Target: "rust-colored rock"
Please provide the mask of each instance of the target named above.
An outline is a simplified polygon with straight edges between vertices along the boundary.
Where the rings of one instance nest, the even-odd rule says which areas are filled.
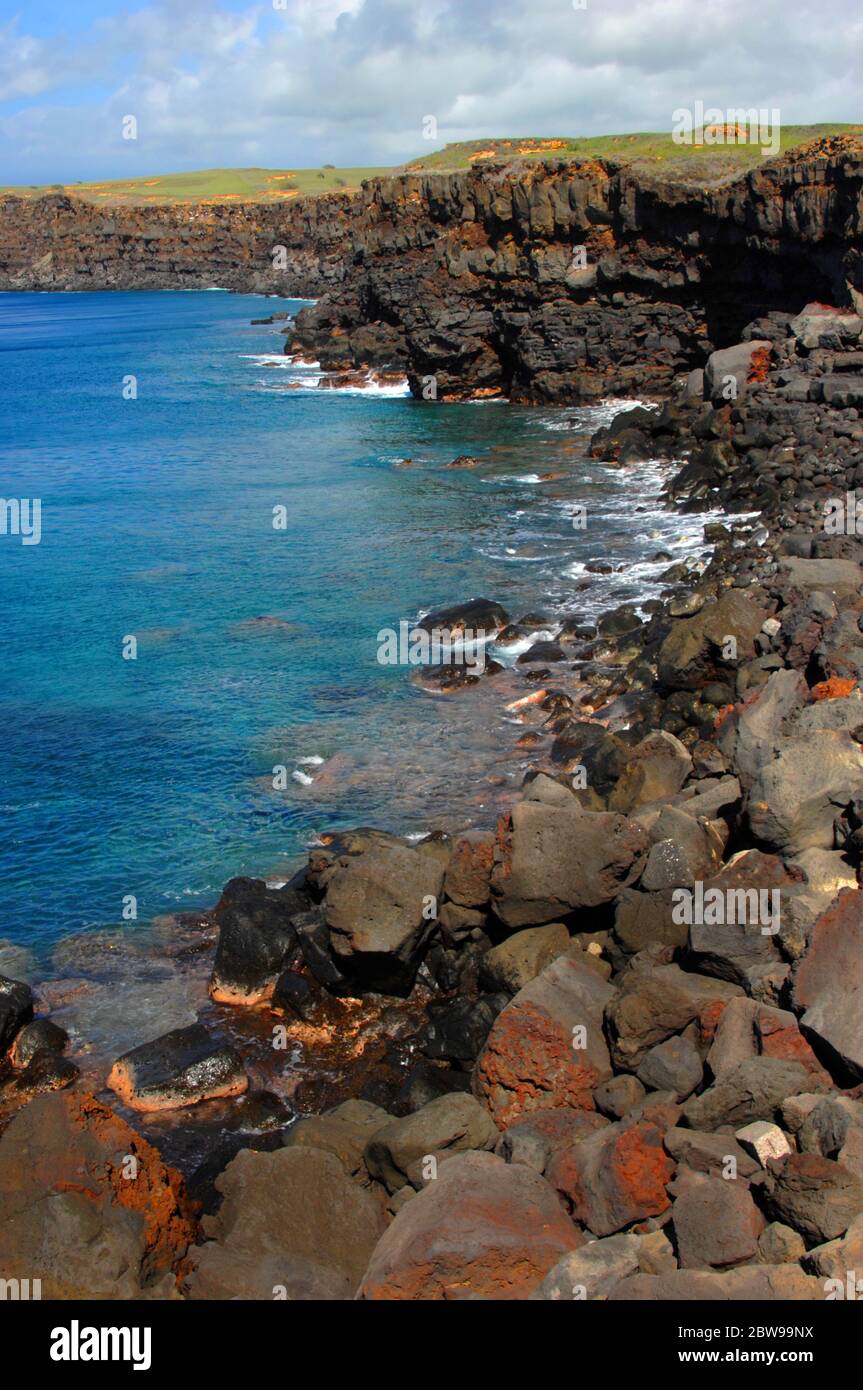
[[[571,955],[562,955],[519,992],[496,1019],[474,1072],[474,1090],[488,1107],[501,1130],[522,1114],[536,1109],[565,1107],[594,1110],[593,1090],[612,1073],[602,1027],[602,1010],[615,992],[592,968]]]
[[[832,677],[815,685],[810,692],[813,701],[845,698],[849,696],[856,687],[857,682],[853,678]]]
[[[509,1164],[489,1153],[471,1153],[452,1157],[441,1166],[439,1176],[402,1208],[374,1251],[360,1288],[360,1297],[369,1300],[452,1300],[470,1298],[513,1300],[526,1298],[563,1255],[583,1244],[583,1238],[563,1211],[554,1191],[540,1175],[522,1164]]]
[[[52,1093],[38,1097],[15,1116],[0,1140],[0,1278],[41,1278],[43,1298],[132,1298],[144,1296],[157,1284],[160,1297],[170,1297],[174,1291],[174,1276],[182,1272],[184,1258],[197,1233],[194,1207],[187,1198],[181,1176],[163,1163],[157,1150],[90,1094]]]
[[[659,1215],[671,1205],[665,1186],[673,1176],[675,1165],[662,1146],[662,1133],[654,1123],[622,1123],[605,1128],[568,1149],[561,1150],[553,1156],[546,1173],[548,1180],[568,1201],[574,1217],[596,1236],[612,1235],[638,1220]]]

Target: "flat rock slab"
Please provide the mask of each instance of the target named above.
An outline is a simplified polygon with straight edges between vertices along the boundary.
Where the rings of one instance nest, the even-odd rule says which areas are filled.
[[[781,557],[781,568],[795,588],[840,593],[856,593],[863,584],[863,567],[854,561],[839,559],[809,559],[793,557]]]
[[[509,1165],[490,1153],[471,1153],[454,1156],[441,1166],[439,1176],[402,1208],[376,1247],[362,1281],[360,1296],[367,1300],[439,1300],[470,1297],[504,1300],[525,1299],[565,1254],[583,1244],[583,1238],[563,1210],[553,1188],[533,1170],[520,1164]]]
[[[611,1065],[603,1031],[603,1010],[616,991],[594,970],[571,955],[560,956],[520,992],[496,1018],[474,1072],[474,1091],[490,1110],[501,1130],[525,1112],[543,1108],[570,1107],[594,1110],[593,1092],[597,1085],[611,1076]]]
[[[127,1053],[116,1061],[108,1077],[108,1085],[131,1108],[138,1111],[154,1111],[186,1107],[208,1099],[232,1097],[247,1091],[248,1080],[239,1057],[232,1048],[216,1041],[202,1024],[197,1023],[188,1027],[174,1030]]]

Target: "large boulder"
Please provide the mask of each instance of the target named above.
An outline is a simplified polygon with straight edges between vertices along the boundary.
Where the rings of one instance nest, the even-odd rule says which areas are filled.
[[[250,1005],[270,999],[279,976],[290,960],[297,947],[296,933],[291,924],[291,917],[308,907],[308,901],[292,887],[271,888],[264,881],[236,877],[227,884],[213,914],[220,931],[210,988],[211,996],[220,1003]]]
[[[491,989],[499,989],[515,994],[534,979],[555,959],[569,949],[571,940],[568,929],[559,922],[527,929],[515,933],[485,954],[482,961],[481,972],[484,981]]]
[[[684,946],[688,939],[688,927],[685,922],[676,920],[674,890],[669,888],[652,892],[644,892],[637,889],[627,889],[617,898],[614,925],[614,936],[621,947],[627,954],[634,954],[654,944],[661,943],[675,948]]]
[[[863,787],[863,752],[846,732],[825,730],[780,742],[774,759],[762,767],[752,784],[747,803],[749,824],[754,837],[771,847],[793,855],[812,847],[826,849],[833,848],[833,824],[836,817]]]
[[[446,607],[431,611],[418,621],[417,628],[438,634],[439,640],[456,639],[468,632],[476,636],[486,635],[491,636],[510,622],[510,616],[500,603],[484,598],[478,598],[460,602]]]
[[[764,621],[764,614],[751,599],[738,590],[727,590],[714,604],[706,604],[695,616],[677,621],[663,643],[658,656],[658,679],[663,686],[672,689],[698,689],[712,681],[725,681],[736,671],[738,664],[748,660],[754,655],[754,643]]]
[[[641,827],[617,814],[584,812],[573,799],[571,805],[552,805],[526,800],[513,807],[510,833],[506,836],[502,859],[491,876],[495,911],[503,923],[511,928],[549,923],[578,908],[596,907],[614,900],[622,890],[639,879],[649,848],[648,837]]]
[[[341,968],[363,987],[401,990],[411,982],[421,950],[437,917],[444,872],[439,859],[407,846],[395,845],[371,849],[362,855],[341,857],[333,868],[327,882],[326,917],[333,952]]]
[[[785,722],[801,709],[805,693],[805,685],[799,671],[782,669],[772,673],[764,685],[755,688],[724,720],[715,740],[746,789],[750,786],[762,767],[771,760],[785,733]]]
[[[559,957],[519,993],[497,1017],[475,1068],[473,1082],[476,1094],[487,1105],[499,1127],[504,1129],[524,1112],[546,1108],[571,1107],[594,1110],[593,1090],[611,1075],[611,1065],[603,1031],[603,1011],[616,991],[590,966],[569,953]]]
[[[576,1300],[585,1301],[604,1299],[622,1279],[639,1271],[643,1239],[632,1234],[618,1234],[599,1240],[595,1240],[563,1257],[531,1295],[531,1300],[538,1301]]]
[[[649,1090],[672,1093],[679,1102],[685,1099],[701,1084],[703,1077],[703,1064],[698,1050],[691,1038],[674,1035],[651,1049],[645,1056],[638,1070],[638,1080]]]
[[[846,346],[855,346],[863,335],[863,319],[851,308],[844,309],[812,301],[790,322],[789,331],[806,351],[813,351],[821,347],[838,350]]]
[[[863,1211],[863,1181],[836,1162],[820,1155],[804,1153],[792,1155],[772,1166],[765,1179],[762,1189],[762,1198],[765,1210],[772,1219],[783,1222],[799,1232],[810,1245],[831,1241],[844,1234],[852,1223]]]
[[[216,1216],[205,1218],[204,1227],[210,1239],[194,1252],[186,1289],[191,1299],[288,1300],[342,1300],[354,1297],[367,1262],[386,1225],[380,1199],[351,1179],[335,1154],[319,1149],[296,1146],[263,1153],[244,1148],[215,1181],[224,1198]]]
[[[248,1088],[248,1080],[240,1058],[233,1048],[215,1040],[201,1023],[172,1031],[125,1054],[114,1063],[106,1083],[131,1108],[138,1111],[155,1111],[186,1107],[209,1099],[233,1097],[242,1094]]]
[[[419,1190],[425,1182],[424,1160],[467,1150],[493,1150],[500,1134],[488,1111],[472,1095],[453,1093],[434,1100],[408,1116],[391,1120],[371,1136],[364,1153],[365,1166],[371,1176],[384,1184],[391,1194],[409,1184]]]
[[[118,1117],[89,1094],[55,1093],[38,1097],[15,1115],[0,1139],[0,1279],[41,1279],[41,1297],[48,1299],[128,1299],[176,1296],[175,1275],[198,1231],[180,1174],[163,1164],[156,1150]]]
[[[770,363],[772,344],[769,340],[755,339],[711,352],[704,370],[705,397],[718,405],[737,401],[745,395],[751,383],[764,380]]]
[[[665,1188],[674,1173],[674,1163],[663,1149],[661,1131],[651,1122],[630,1122],[625,1120],[605,1127],[593,1135],[557,1152],[552,1158],[546,1171],[546,1178],[566,1200],[575,1219],[597,1237],[611,1235],[636,1221],[660,1215],[671,1203]]]
[[[739,1127],[757,1120],[771,1120],[786,1097],[805,1090],[812,1080],[810,1073],[801,1064],[760,1055],[742,1062],[719,1078],[699,1096],[689,1099],[684,1108],[685,1121],[692,1129],[714,1130],[727,1125]]]
[[[366,1183],[369,1179],[364,1160],[364,1152],[369,1141],[376,1132],[390,1123],[392,1117],[384,1110],[372,1103],[357,1099],[351,1099],[321,1114],[303,1117],[286,1132],[282,1141],[284,1146],[322,1149],[336,1156],[350,1175]]]
[[[610,810],[626,814],[643,805],[673,798],[681,789],[692,770],[692,759],[686,748],[677,738],[665,731],[659,731],[648,735],[637,744],[624,765],[608,801]]]
[[[674,1034],[681,1032],[706,1009],[721,1005],[742,993],[738,986],[687,973],[675,965],[664,965],[653,968],[628,969],[622,978],[619,990],[613,993],[606,1009],[606,1021],[612,1056],[616,1070],[636,1071],[652,1048]]]
[[[470,1297],[503,1300],[525,1299],[563,1255],[584,1241],[562,1209],[553,1189],[538,1173],[523,1165],[510,1165],[490,1153],[469,1153],[452,1157],[442,1165],[438,1177],[401,1209],[375,1249],[362,1282],[360,1297],[369,1300],[439,1300]]]
[[[675,1200],[672,1217],[680,1267],[690,1269],[727,1268],[754,1260],[758,1254],[758,1240],[766,1222],[756,1207],[747,1185],[741,1181],[731,1181],[717,1175],[688,1174],[683,1191]]]
[[[751,991],[753,980],[782,962],[779,944],[781,938],[783,898],[800,887],[803,880],[803,871],[787,868],[780,859],[757,851],[745,851],[731,860],[714,876],[703,881],[704,907],[701,921],[693,920],[689,928],[686,958],[687,965],[703,974],[725,979]]]
[[[794,1007],[801,1012],[800,1027],[821,1053],[848,1078],[858,1082],[863,1080],[863,907],[859,890],[845,889],[817,920],[813,928],[808,950],[796,969],[793,991]]]

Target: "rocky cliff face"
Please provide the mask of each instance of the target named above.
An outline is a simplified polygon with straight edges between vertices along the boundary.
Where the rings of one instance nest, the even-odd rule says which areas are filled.
[[[542,165],[516,171],[479,170],[452,176],[403,176],[367,187],[356,212],[359,252],[340,285],[300,318],[292,349],[315,356],[329,369],[405,364],[417,395],[433,376],[439,398],[501,393],[527,401],[585,401],[613,394],[662,393],[680,371],[702,365],[711,349],[737,340],[744,325],[773,310],[798,311],[808,299],[848,305],[863,285],[863,146],[837,141],[710,188],[663,180],[606,162]]]
[[[204,288],[215,285],[241,291],[267,291],[312,298],[324,293],[344,276],[344,229],[352,198],[341,194],[300,201],[284,206],[265,204],[207,205],[146,208],[101,208],[60,194],[36,200],[0,198],[0,290],[72,290]]]
[[[846,137],[825,141],[734,179],[707,186],[647,174],[606,161],[556,162],[440,175],[404,175],[369,182],[358,195],[331,196],[280,207],[245,204],[215,207],[103,210],[60,196],[29,202],[10,198],[0,204],[0,288],[151,288],[213,285],[319,298],[319,304],[301,313],[291,349],[335,371],[381,368],[407,371],[414,393],[449,398],[504,394],[526,401],[579,402],[607,396],[664,392],[678,373],[703,364],[711,349],[737,340],[744,325],[772,311],[797,312],[808,300],[851,305],[863,286],[863,144]]]

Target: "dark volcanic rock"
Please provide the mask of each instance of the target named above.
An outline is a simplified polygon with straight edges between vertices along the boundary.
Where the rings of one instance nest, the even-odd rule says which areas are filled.
[[[215,1041],[202,1024],[193,1025],[167,1033],[162,1037],[137,1047],[116,1061],[108,1078],[108,1084],[133,1110],[152,1111],[188,1106],[209,1099],[241,1095],[247,1088],[248,1080],[239,1057],[233,1049]]]
[[[271,997],[277,979],[297,946],[297,935],[291,923],[291,916],[308,908],[308,900],[292,887],[270,888],[261,880],[237,878],[227,884],[213,914],[220,931],[210,990],[214,1000],[231,1004],[253,1004]]]
[[[13,1040],[20,1029],[33,1016],[33,995],[28,985],[0,975],[0,1051],[5,1050]]]

